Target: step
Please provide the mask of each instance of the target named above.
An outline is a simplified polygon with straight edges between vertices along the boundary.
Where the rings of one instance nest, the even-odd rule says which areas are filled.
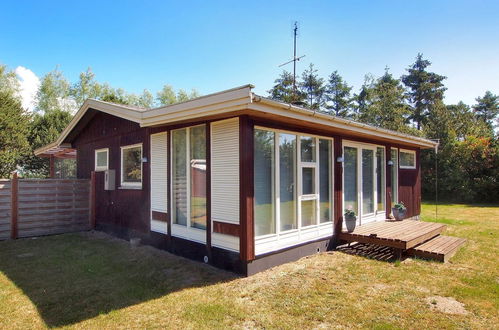
[[[425,259],[436,260],[441,262],[445,262],[449,260],[466,241],[465,239],[456,237],[446,236],[437,236],[411,249],[407,250],[407,255],[419,257]]]

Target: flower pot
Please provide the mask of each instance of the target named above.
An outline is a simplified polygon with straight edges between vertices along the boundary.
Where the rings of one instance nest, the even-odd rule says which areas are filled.
[[[392,213],[396,220],[400,221],[404,219],[406,214],[406,211],[408,210],[404,209],[392,208]]]
[[[346,227],[348,232],[353,232],[356,226],[357,218],[356,216],[345,216],[344,218]]]

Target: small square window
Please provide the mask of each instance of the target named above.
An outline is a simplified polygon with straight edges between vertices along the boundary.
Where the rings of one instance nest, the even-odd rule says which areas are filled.
[[[142,145],[140,144],[138,145],[134,145],[123,147],[121,149],[121,185],[124,186],[142,187]]]
[[[105,148],[106,149],[101,149],[95,150],[95,171],[104,171],[108,169],[109,157],[109,149]]]
[[[400,168],[407,169],[415,169],[416,167],[416,155],[415,151],[407,150],[402,150],[401,148],[399,155],[399,160]]]
[[[301,161],[304,162],[315,162],[316,160],[315,142],[315,138],[306,136],[302,136],[300,140],[301,142]]]

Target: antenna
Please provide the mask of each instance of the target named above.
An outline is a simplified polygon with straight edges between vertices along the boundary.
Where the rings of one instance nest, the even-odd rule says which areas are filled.
[[[306,56],[304,55],[297,57],[296,52],[296,46],[298,27],[298,22],[294,21],[294,30],[293,28],[294,35],[294,42],[293,55],[293,59],[287,62],[280,65],[278,66],[281,67],[290,63],[293,62],[293,92],[296,96],[296,62],[300,60],[302,58]]]

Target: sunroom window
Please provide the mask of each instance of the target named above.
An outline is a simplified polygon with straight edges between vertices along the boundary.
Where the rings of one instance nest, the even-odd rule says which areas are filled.
[[[307,228],[332,221],[332,140],[311,136],[303,136],[289,132],[275,131],[257,127],[254,134],[254,209],[255,237],[261,237],[271,235],[288,235],[293,232],[299,231],[303,228]]]

